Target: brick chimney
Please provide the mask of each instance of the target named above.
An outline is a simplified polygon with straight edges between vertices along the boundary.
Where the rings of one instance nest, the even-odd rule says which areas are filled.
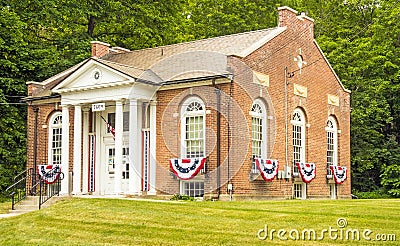
[[[101,57],[107,54],[109,54],[110,50],[110,44],[101,42],[99,41],[92,41],[91,44],[91,56],[97,58]]]
[[[285,6],[283,7],[279,7],[278,9],[279,21],[278,26],[281,27],[286,27],[298,30],[302,30],[303,32],[307,30],[309,30],[312,38],[314,34],[314,21],[313,19],[309,17],[303,12],[299,15],[298,16],[298,11],[294,10],[289,7]]]

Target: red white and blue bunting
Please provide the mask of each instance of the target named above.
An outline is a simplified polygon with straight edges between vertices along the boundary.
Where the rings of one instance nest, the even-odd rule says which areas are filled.
[[[89,136],[89,172],[88,177],[89,175],[88,184],[88,191],[90,192],[94,192],[95,190],[95,180],[96,160],[96,136],[91,134]]]
[[[60,175],[61,171],[61,166],[59,165],[38,165],[38,172],[39,176],[43,179],[46,184],[52,184],[55,182],[56,182]]]
[[[308,183],[312,181],[315,178],[316,174],[316,167],[315,163],[299,163],[297,162],[296,164],[298,168],[303,181],[303,182]]]
[[[173,173],[179,178],[183,180],[187,180],[191,179],[197,175],[204,166],[206,159],[205,157],[201,158],[196,158],[174,159],[170,159],[170,167]]]
[[[341,184],[346,180],[347,176],[347,169],[346,167],[338,166],[331,165],[330,168],[331,170],[336,184]]]
[[[278,160],[270,159],[255,158],[255,162],[257,167],[261,174],[261,175],[265,181],[272,181],[277,174],[278,174],[279,166]]]

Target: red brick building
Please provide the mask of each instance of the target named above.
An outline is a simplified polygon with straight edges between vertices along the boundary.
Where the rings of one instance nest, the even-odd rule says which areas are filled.
[[[350,93],[343,86],[314,39],[312,19],[287,7],[279,7],[279,26],[273,28],[147,49],[131,51],[99,42],[92,42],[92,57],[69,69],[42,82],[28,82],[28,168],[43,164],[60,165],[66,176],[61,185],[62,194],[121,194],[170,196],[177,193],[208,198],[230,199],[259,198],[350,198]]]

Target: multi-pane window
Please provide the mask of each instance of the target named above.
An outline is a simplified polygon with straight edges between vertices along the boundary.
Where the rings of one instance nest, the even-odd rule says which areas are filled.
[[[204,157],[205,153],[205,109],[203,104],[196,100],[189,103],[186,107],[184,112],[182,124],[183,130],[183,147],[184,149],[183,154],[185,158]]]
[[[122,179],[129,179],[129,148],[123,148],[122,159]],[[114,175],[115,173],[115,148],[108,148],[108,170],[109,174]]]
[[[186,181],[182,182],[182,192],[185,196],[186,195],[194,197],[202,197],[204,194],[204,181],[190,180],[192,181]]]
[[[331,117],[328,118],[327,124],[325,129],[327,134],[327,163],[328,175],[331,175],[331,171],[329,168],[330,165],[337,165],[337,132],[336,121]]]
[[[107,159],[108,166],[108,170],[109,174],[110,174],[114,175],[115,173],[115,148],[109,148],[108,151],[108,161]]]
[[[123,112],[123,130],[124,132],[129,131],[129,112]],[[115,128],[115,113],[108,113],[107,120],[108,123],[114,128]],[[107,129],[107,133],[110,133],[109,129]]]
[[[182,158],[190,158],[205,157],[205,118],[206,112],[204,103],[200,99],[196,97],[191,97],[184,102],[181,109],[182,118],[181,119],[182,152],[181,153]],[[200,197],[204,195],[204,180],[200,178],[192,180],[181,181],[181,194],[182,194],[194,197]]]
[[[265,125],[265,110],[263,106],[262,107],[262,103],[257,100],[253,105],[251,110],[252,122],[252,156],[253,158],[251,172],[257,174],[258,170],[255,164],[255,158],[261,158],[265,157],[266,148],[265,147],[265,133],[266,129]]]
[[[49,135],[49,164],[55,165],[56,164],[61,164],[62,141],[62,117],[61,113],[58,112],[53,115],[50,120]]]
[[[122,179],[129,179],[129,164],[130,166],[129,159],[129,148],[123,148],[123,152],[122,167]]]
[[[296,109],[293,115],[292,122],[291,120],[292,126],[292,133],[293,155],[293,171],[295,174],[299,172],[298,168],[295,164],[295,163],[300,162],[304,162],[305,160],[305,122],[304,115],[302,111],[298,109]]]
[[[305,199],[305,184],[303,183],[294,183],[294,187],[293,185],[294,191],[293,189],[294,194],[293,194],[295,199]]]

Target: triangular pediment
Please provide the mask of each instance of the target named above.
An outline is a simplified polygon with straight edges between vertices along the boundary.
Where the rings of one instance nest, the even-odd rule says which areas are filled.
[[[55,87],[52,91],[57,93],[77,91],[116,86],[127,83],[135,81],[135,78],[131,76],[99,62],[93,59],[90,59]]]

